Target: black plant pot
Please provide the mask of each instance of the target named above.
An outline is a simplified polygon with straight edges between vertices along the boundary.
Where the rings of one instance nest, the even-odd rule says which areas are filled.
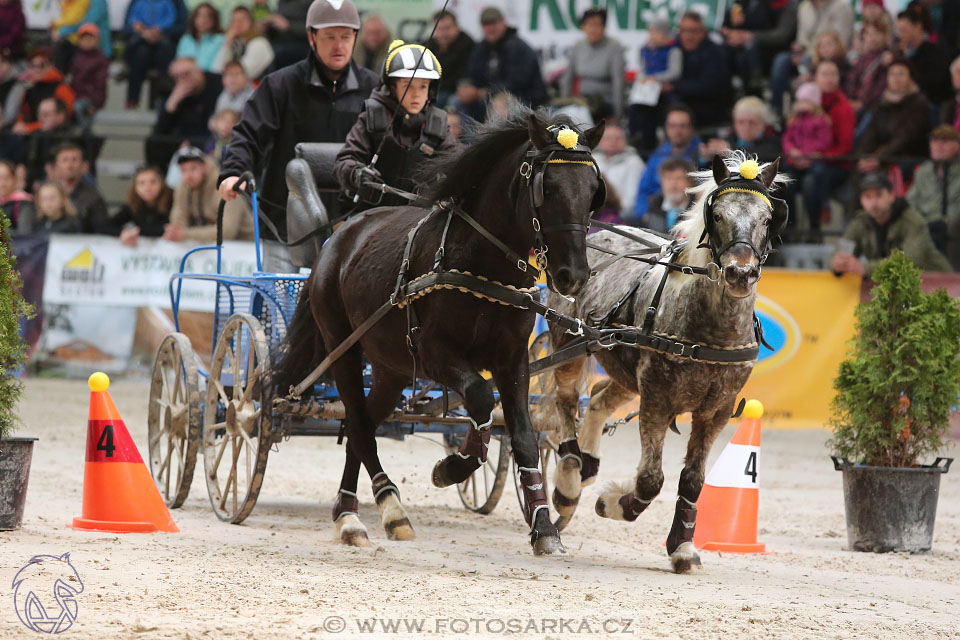
[[[933,465],[910,468],[880,467],[853,464],[844,457],[832,456],[836,470],[842,471],[849,548],[854,551],[923,553],[931,550],[941,475],[947,473],[953,458],[937,458]]]
[[[32,455],[33,445],[37,438],[20,437],[0,439],[0,530],[12,530],[17,529],[21,526],[25,503]]]

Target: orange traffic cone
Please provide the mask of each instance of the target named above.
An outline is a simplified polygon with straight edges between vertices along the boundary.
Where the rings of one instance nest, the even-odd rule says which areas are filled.
[[[737,553],[765,553],[766,545],[757,541],[758,503],[758,461],[760,452],[762,405],[758,400],[750,400],[745,405],[742,423],[711,469],[697,503],[698,512],[693,544],[699,549]]]
[[[72,528],[82,530],[116,532],[136,532],[147,533],[159,531],[174,532],[179,531],[121,418],[108,392],[109,380],[106,374],[99,372],[91,375],[88,382],[91,390],[85,465],[82,517],[74,518]]]

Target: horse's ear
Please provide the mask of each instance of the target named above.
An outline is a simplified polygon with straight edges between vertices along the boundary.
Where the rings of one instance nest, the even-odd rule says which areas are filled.
[[[718,154],[713,157],[712,166],[712,171],[715,183],[719,184],[730,177],[730,172],[720,154]]]
[[[778,172],[780,157],[778,156],[776,160],[770,163],[761,170],[760,178],[763,183],[768,189],[772,187]]]
[[[602,120],[599,124],[585,131],[584,134],[586,144],[591,150],[596,148],[600,141],[604,132],[606,124],[606,120]]]
[[[528,119],[528,129],[529,137],[534,146],[539,149],[547,146],[554,140],[547,129],[547,123],[542,120],[536,113],[531,113]]]

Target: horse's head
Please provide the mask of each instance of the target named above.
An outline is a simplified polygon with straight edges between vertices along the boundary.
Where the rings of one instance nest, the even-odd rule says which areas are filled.
[[[697,205],[703,208],[699,248],[708,252],[709,258],[718,268],[720,280],[726,294],[734,298],[745,298],[753,293],[774,238],[782,232],[787,222],[788,210],[785,202],[772,196],[770,192],[778,178],[779,159],[762,167],[740,151],[724,156],[715,156],[712,167],[712,181],[701,187],[707,194]],[[688,236],[692,242],[697,237]]]
[[[586,234],[592,212],[602,206],[605,200],[605,186],[591,151],[598,143],[603,133],[604,122],[584,132],[566,124],[548,125],[534,112],[528,118],[528,132],[532,148],[526,152],[521,169],[529,195],[534,230],[536,235],[535,250],[539,267],[546,270],[549,286],[564,295],[573,295],[581,289],[589,277],[589,268],[586,256]]]

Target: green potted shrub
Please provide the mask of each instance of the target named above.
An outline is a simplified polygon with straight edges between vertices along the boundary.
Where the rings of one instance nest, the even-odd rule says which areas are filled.
[[[849,547],[853,550],[882,552],[893,551],[924,552],[931,548],[941,474],[947,473],[952,459],[936,458],[933,464],[922,464],[943,449],[951,412],[960,394],[960,306],[942,290],[925,294],[921,289],[920,272],[909,258],[898,251],[878,266],[873,275],[872,301],[861,304],[857,311],[857,334],[835,380],[831,423],[835,431],[827,445],[833,450],[835,468],[842,471]]]
[[[0,210],[0,530],[19,529],[22,519],[33,446],[35,438],[15,438],[11,435],[18,422],[16,407],[24,386],[17,374],[25,362],[25,345],[20,335],[20,319],[31,314],[31,308],[24,301],[21,293],[22,285],[19,274],[15,268],[15,260],[10,242],[9,220]]]

